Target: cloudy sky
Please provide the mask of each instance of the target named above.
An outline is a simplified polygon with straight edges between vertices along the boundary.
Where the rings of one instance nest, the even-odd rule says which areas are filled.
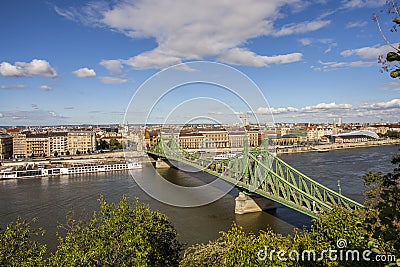
[[[149,0],[103,1],[39,0],[35,1],[13,0],[2,0],[0,7],[0,125],[39,125],[92,123],[97,124],[122,122],[124,113],[131,98],[143,82],[159,71],[172,65],[197,60],[205,60],[227,64],[241,71],[256,83],[268,101],[270,106],[260,106],[254,111],[260,114],[272,112],[277,122],[330,122],[342,116],[344,122],[362,122],[399,121],[400,109],[400,83],[381,71],[376,57],[389,51],[378,31],[376,24],[371,18],[374,12],[380,16],[382,27],[394,43],[398,38],[398,33],[389,33],[391,25],[389,17],[379,11],[385,8],[385,0],[268,0],[217,1],[213,0]],[[206,112],[218,114],[209,106]]]

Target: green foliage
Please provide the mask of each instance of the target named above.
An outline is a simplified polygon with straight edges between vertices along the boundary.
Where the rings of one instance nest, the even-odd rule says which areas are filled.
[[[400,24],[400,18],[397,17],[393,19],[393,22],[397,24]]]
[[[137,201],[130,204],[124,196],[118,205],[112,204],[107,204],[102,196],[100,199],[100,211],[94,213],[91,219],[86,221],[76,219],[73,213],[69,214],[67,222],[63,227],[66,232],[65,237],[59,236],[59,245],[56,251],[49,260],[49,264],[55,266],[168,266],[177,266],[182,245],[176,239],[177,233],[166,216],[156,211],[152,211],[147,207],[142,205]]]
[[[100,211],[94,212],[91,218],[86,220],[76,218],[73,212],[68,213],[66,224],[59,227],[63,229],[64,234],[58,234],[59,244],[56,251],[47,258],[43,258],[46,252],[46,245],[33,241],[32,237],[45,234],[41,229],[36,230],[31,228],[29,221],[19,219],[14,223],[7,226],[5,230],[0,232],[0,266],[178,266],[182,244],[176,240],[177,234],[167,217],[159,212],[150,210],[147,206],[142,205],[138,201],[128,202],[124,196],[118,204],[108,204],[102,196],[100,200]]]
[[[386,57],[381,54],[378,58],[378,62],[382,64],[382,69],[385,71],[390,71],[390,77],[395,78],[400,77],[400,45],[397,45],[391,42],[383,30],[378,15],[374,14],[372,18],[377,24],[380,33],[383,39],[386,43],[393,51],[387,52]],[[391,27],[390,32],[394,33],[398,33],[398,27],[400,24],[400,8],[399,10],[400,5],[398,1],[393,0],[389,1],[390,0],[386,1],[387,9],[384,13],[392,17],[392,23]]]
[[[322,214],[316,219],[313,222],[311,236],[314,243],[319,244],[319,243],[328,242],[327,246],[336,247],[337,240],[344,239],[347,241],[347,248],[356,249],[365,249],[368,242],[368,233],[363,223],[364,219],[363,215],[360,211],[348,210],[341,206],[335,206],[334,209],[328,211]]]
[[[287,249],[289,251],[292,246],[295,245],[292,241],[290,236],[284,236],[274,233],[271,229],[265,232],[261,232],[257,236],[251,233],[247,235],[241,228],[235,225],[227,232],[222,234],[220,238],[207,244],[197,244],[187,249],[181,262],[181,266],[267,266],[293,266],[293,262],[287,262],[278,260],[275,256],[270,259],[269,252],[273,250]]]
[[[46,245],[40,243],[32,240],[32,237],[37,236],[42,236],[45,232],[41,229],[35,229],[31,228],[31,223],[37,221],[35,220],[29,221],[18,218],[16,222],[11,224],[7,225],[5,230],[0,232],[0,266],[42,266],[43,262],[43,257],[46,251]]]
[[[244,233],[240,227],[234,226],[226,233],[222,233],[221,237],[215,241],[205,244],[195,245],[187,249],[181,262],[181,266],[359,266],[359,262],[348,262],[332,261],[326,252],[330,249],[338,249],[337,242],[340,239],[344,239],[348,242],[346,248],[363,250],[366,249],[369,241],[367,231],[363,226],[363,213],[354,211],[347,210],[340,206],[337,206],[333,209],[323,214],[317,219],[313,221],[313,226],[311,232],[304,230],[300,232],[296,228],[292,235],[283,235],[274,233],[272,230],[262,231],[257,235]],[[286,253],[280,255],[281,259],[277,256],[280,250]],[[315,261],[313,253],[308,254],[308,251],[315,251]],[[322,255],[324,255],[322,259],[318,260]],[[283,258],[287,260],[280,260]]]
[[[109,144],[109,148],[111,151],[117,149],[122,149],[122,144],[116,139],[112,138],[111,140],[110,138]]]
[[[368,210],[365,221],[367,229],[372,233],[372,241],[376,244],[380,245],[381,252],[396,253],[400,257],[400,172],[400,154],[392,158],[392,164],[397,165],[392,172],[384,175],[381,173],[374,173],[370,172],[364,176],[364,182],[368,189],[366,192],[366,205],[368,206]]]
[[[400,139],[400,131],[387,131],[383,136],[391,138],[395,138]]]
[[[390,62],[397,61],[399,61],[400,59],[400,55],[397,53],[393,52],[389,52],[386,57],[386,60]]]
[[[392,78],[396,78],[400,76],[400,69],[394,69],[396,70],[392,70],[390,73],[390,75]]]

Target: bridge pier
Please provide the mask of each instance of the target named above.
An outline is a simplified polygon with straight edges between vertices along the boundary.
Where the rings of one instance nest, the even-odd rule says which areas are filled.
[[[235,198],[235,213],[238,214],[244,214],[248,213],[257,212],[270,209],[276,209],[276,203],[268,199],[262,197],[252,196],[247,195],[240,191],[238,197]]]
[[[169,164],[159,158],[156,160],[156,169],[161,168],[168,168],[171,166],[167,165]]]

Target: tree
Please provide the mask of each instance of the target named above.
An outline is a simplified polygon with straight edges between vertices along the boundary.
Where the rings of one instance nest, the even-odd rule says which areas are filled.
[[[80,155],[81,153],[77,148],[76,153],[76,155]]]
[[[386,134],[383,135],[386,137],[397,139],[400,139],[400,133],[399,131],[395,131],[391,130],[393,131],[387,131]]]
[[[393,44],[387,37],[382,28],[378,15],[374,14],[372,18],[377,24],[380,33],[387,45],[391,47],[392,51],[388,52],[385,57],[384,55],[379,56],[378,60],[382,65],[382,69],[385,71],[390,71],[390,75],[392,78],[396,78],[400,77],[400,44],[398,45]],[[393,17],[392,20],[393,24],[390,30],[392,32],[397,32],[397,29],[400,24],[400,14],[399,10],[400,5],[398,1],[388,0],[386,2],[388,7],[386,11],[388,15]]]
[[[294,229],[293,233],[288,235],[277,234],[271,230],[261,231],[256,235],[252,233],[246,234],[241,228],[234,225],[227,233],[222,233],[220,238],[207,244],[197,244],[187,249],[181,262],[181,266],[362,266],[359,262],[332,260],[327,253],[323,254],[323,251],[333,250],[337,249],[337,241],[344,238],[348,243],[346,248],[363,250],[367,249],[368,243],[368,234],[363,224],[363,214],[356,211],[347,210],[340,206],[333,207],[333,209],[322,214],[313,223],[311,231]],[[315,259],[319,259],[321,255],[325,256],[320,260],[312,260],[313,254],[310,254],[310,261],[307,256],[303,258],[302,253],[310,250],[315,252]],[[278,258],[279,251],[283,251],[287,254],[281,255],[287,260],[282,260]],[[296,254],[288,254],[293,251],[299,252],[299,257],[296,261]],[[293,260],[289,260],[289,256],[291,256]]]
[[[102,196],[99,200],[100,202],[100,211],[94,213],[91,219],[87,221],[76,219],[73,213],[69,214],[66,224],[61,227],[66,231],[65,237],[59,236],[59,245],[55,253],[51,255],[48,264],[55,266],[173,266],[178,266],[182,244],[176,240],[177,234],[167,217],[159,212],[152,210],[136,201],[130,204],[124,196],[118,204],[108,204]]]
[[[109,144],[104,140],[99,140],[101,141],[96,141],[97,143],[97,149],[101,150],[105,149],[109,149]]]
[[[116,139],[112,138],[111,140],[110,138],[109,145],[109,149],[112,150],[118,149],[122,149],[122,144]]]
[[[68,157],[70,154],[70,153],[67,149],[66,154]]]
[[[45,232],[41,229],[35,229],[31,227],[31,223],[36,222],[35,218],[33,221],[22,220],[19,216],[15,223],[7,225],[5,230],[0,232],[0,266],[42,266],[43,260],[46,250],[46,245],[42,244],[37,241],[32,240],[32,237],[37,236],[42,236]]]
[[[57,157],[58,156],[58,152],[56,150],[54,153],[54,157]]]
[[[128,201],[124,195],[118,204],[108,204],[103,197],[99,197],[100,210],[94,213],[90,219],[77,219],[73,212],[68,213],[66,224],[60,226],[62,233],[58,232],[59,245],[54,253],[46,253],[46,245],[34,240],[38,236],[45,234],[41,228],[35,229],[31,227],[31,223],[37,220],[28,221],[18,218],[16,222],[8,225],[4,231],[0,231],[0,266],[178,266],[182,249],[182,244],[176,240],[177,234],[167,216],[157,211],[153,211],[137,201]]]
[[[368,210],[365,221],[367,228],[372,234],[372,241],[379,245],[383,251],[381,252],[395,253],[399,254],[400,250],[400,154],[392,158],[391,163],[397,165],[393,171],[384,175],[380,172],[376,173],[370,172],[364,176],[364,182],[368,189],[366,192],[366,205],[368,206]]]

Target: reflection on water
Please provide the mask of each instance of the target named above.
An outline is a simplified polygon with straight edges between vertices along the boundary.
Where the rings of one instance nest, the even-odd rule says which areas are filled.
[[[102,193],[108,201],[119,201],[122,195],[126,194],[131,199],[138,197],[140,201],[146,203],[153,209],[161,211],[169,216],[178,232],[180,240],[190,245],[201,242],[205,243],[218,237],[220,231],[227,231],[233,223],[243,226],[244,230],[254,232],[271,228],[280,233],[291,233],[294,226],[301,228],[310,225],[311,219],[306,216],[281,205],[276,210],[242,215],[234,215],[234,199],[239,192],[235,187],[228,194],[217,201],[201,207],[191,208],[182,208],[170,206],[154,200],[140,189],[131,177],[128,171],[121,172],[89,174],[36,179],[27,179],[0,181],[0,227],[2,228],[20,215],[26,218],[38,217],[40,225],[47,229],[46,240],[53,249],[56,245],[56,238],[57,224],[65,222],[66,211],[73,209],[78,213],[88,217],[93,210],[98,209],[98,197]],[[378,147],[336,151],[325,153],[305,153],[279,156],[284,160],[308,176],[337,191],[337,179],[341,181],[342,193],[359,201],[363,200],[363,184],[361,176],[369,170],[386,172],[391,170],[390,157],[398,153],[398,147],[394,146]],[[171,182],[184,186],[198,186],[212,181],[214,177],[197,173],[186,173],[172,168],[158,170],[162,175]],[[144,169],[132,171],[137,175],[143,175],[147,177],[154,174],[150,166],[144,165]]]

